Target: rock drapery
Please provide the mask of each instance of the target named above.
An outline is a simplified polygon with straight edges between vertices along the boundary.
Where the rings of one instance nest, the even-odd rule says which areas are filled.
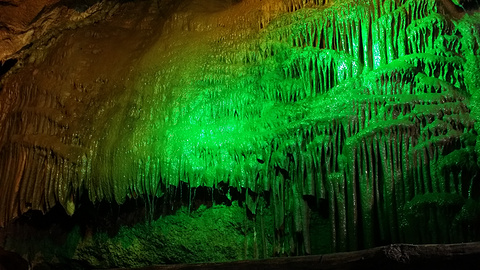
[[[203,186],[215,189],[222,184],[244,192],[246,208],[254,217],[271,210],[276,236],[269,254],[311,253],[310,217],[315,206],[327,205],[333,251],[355,250],[385,243],[403,242],[416,243],[473,241],[479,237],[480,192],[478,170],[478,119],[480,16],[463,8],[479,8],[470,2],[422,0],[350,1],[291,0],[275,1],[191,1],[125,2],[91,2],[84,8],[59,5],[70,18],[56,21],[47,31],[44,26],[58,9],[47,9],[33,22],[41,22],[29,35],[3,54],[5,73],[1,77],[0,106],[0,225],[30,210],[47,211],[59,203],[72,216],[82,197],[94,203],[105,201],[121,204],[129,198],[141,198],[154,210],[155,200],[186,184],[191,191]]]

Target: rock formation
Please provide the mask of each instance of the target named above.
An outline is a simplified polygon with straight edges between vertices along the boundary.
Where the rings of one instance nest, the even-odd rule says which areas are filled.
[[[143,214],[153,220],[160,200],[164,207],[186,198],[188,207],[195,203],[197,190],[207,190],[215,204],[214,194],[221,194],[223,203],[239,202],[246,218],[255,230],[255,240],[247,245],[262,246],[248,256],[255,258],[286,254],[313,254],[311,241],[320,242],[313,218],[324,215],[328,221],[328,242],[332,252],[362,249],[390,243],[452,243],[478,240],[480,233],[480,179],[478,174],[479,130],[480,18],[476,1],[394,0],[288,0],[82,1],[40,1],[33,5],[26,1],[0,1],[0,181],[0,225],[8,227],[16,218],[32,211],[47,213],[58,204],[73,218],[83,205],[118,204],[139,200],[145,205]],[[265,229],[264,218],[272,220]],[[75,256],[83,258],[79,247]]]

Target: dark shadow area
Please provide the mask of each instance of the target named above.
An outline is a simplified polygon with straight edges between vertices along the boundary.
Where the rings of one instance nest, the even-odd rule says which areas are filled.
[[[2,63],[0,61],[0,78],[13,68],[18,61],[17,59],[11,58],[13,59],[9,59]]]
[[[102,0],[63,0],[58,3],[59,5],[63,5],[69,8],[74,9],[79,12],[83,12],[85,11],[92,6],[100,2],[102,2]],[[109,0],[109,1],[121,3],[133,2],[136,0]]]
[[[60,2],[60,4],[62,4],[66,6],[71,9],[73,9],[79,12],[83,12],[87,10],[90,7],[99,2],[102,2],[99,0],[65,0]]]
[[[351,252],[322,255],[306,256],[300,256],[259,260],[254,260],[220,263],[198,264],[190,264],[146,267],[137,269],[150,270],[161,270],[165,269],[174,270],[180,269],[184,270],[191,269],[227,269],[236,270],[247,269],[251,270],[256,269],[327,269],[331,270],[350,269],[384,269],[397,270],[416,269],[420,270],[427,269],[479,269],[480,257],[480,243],[470,243],[466,244],[438,245],[411,245],[399,244]]]
[[[8,1],[8,0],[6,1],[0,1],[0,6],[15,6],[15,7],[19,5],[13,1]]]
[[[472,12],[477,11],[480,7],[480,1],[478,0],[462,0],[461,3],[464,9],[468,12]]]
[[[0,269],[3,270],[25,270],[29,269],[29,266],[27,261],[25,260],[19,255],[13,252],[6,251],[1,248],[0,249]]]
[[[245,202],[247,193],[247,189],[238,189],[230,187],[225,183],[219,183],[215,188],[203,187],[190,188],[187,183],[183,182],[177,187],[171,185],[161,197],[149,196],[140,196],[128,198],[123,204],[104,201],[93,204],[85,193],[76,203],[76,210],[73,216],[68,216],[62,206],[57,205],[44,215],[39,211],[29,211],[12,222],[15,226],[26,226],[36,230],[42,231],[54,230],[61,235],[63,231],[66,235],[76,226],[80,226],[83,235],[94,233],[103,232],[111,236],[116,235],[122,226],[131,227],[139,223],[151,222],[165,216],[174,215],[180,208],[187,208],[189,212],[194,212],[202,206],[209,208],[215,205],[231,206],[235,200],[242,208],[247,208]],[[255,199],[266,196],[265,201],[268,202],[269,193],[265,194],[259,194],[249,191],[249,196]],[[67,240],[59,236],[56,240],[60,245]],[[255,215],[247,209],[248,218],[253,219]]]

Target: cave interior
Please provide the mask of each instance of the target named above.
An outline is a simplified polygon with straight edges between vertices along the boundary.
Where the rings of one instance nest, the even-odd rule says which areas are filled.
[[[14,0],[0,0],[0,269],[71,269],[165,267],[236,269],[316,269],[322,260],[324,269],[390,268],[395,269],[423,269],[428,266],[470,268],[480,265],[480,142],[478,138],[480,114],[480,1],[474,0]]]

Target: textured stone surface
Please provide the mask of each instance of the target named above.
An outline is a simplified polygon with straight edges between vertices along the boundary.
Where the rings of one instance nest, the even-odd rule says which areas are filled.
[[[250,258],[259,258],[354,250],[397,242],[436,243],[475,241],[480,237],[479,125],[480,43],[478,5],[470,1],[399,0],[395,1],[326,1],[189,0],[183,1],[66,1],[37,3],[0,1],[0,16],[8,27],[1,28],[0,115],[0,225],[8,225],[0,235],[5,249],[15,250],[33,264],[68,263],[75,257],[79,265],[125,266]],[[85,213],[98,207],[112,208],[139,201],[138,214],[155,221],[150,225],[140,220],[125,223],[122,217],[110,214],[100,218]],[[187,208],[196,203],[195,190],[204,188],[223,198],[202,201],[212,207],[199,211],[202,215],[192,219]],[[10,234],[26,231],[41,238],[28,248]],[[243,235],[244,251],[239,253],[239,221],[261,227]],[[182,209],[173,205],[186,198],[182,210],[165,212],[161,222],[153,217],[161,199],[163,208]],[[51,221],[20,222],[39,213],[57,215],[60,226]],[[230,214],[214,223],[201,218],[221,210]],[[222,203],[241,202],[242,207],[223,208]],[[221,233],[232,236],[215,244]],[[193,231],[201,231],[203,221],[207,229],[193,238]],[[18,216],[19,222],[9,223]],[[110,213],[104,210],[95,215]]]

